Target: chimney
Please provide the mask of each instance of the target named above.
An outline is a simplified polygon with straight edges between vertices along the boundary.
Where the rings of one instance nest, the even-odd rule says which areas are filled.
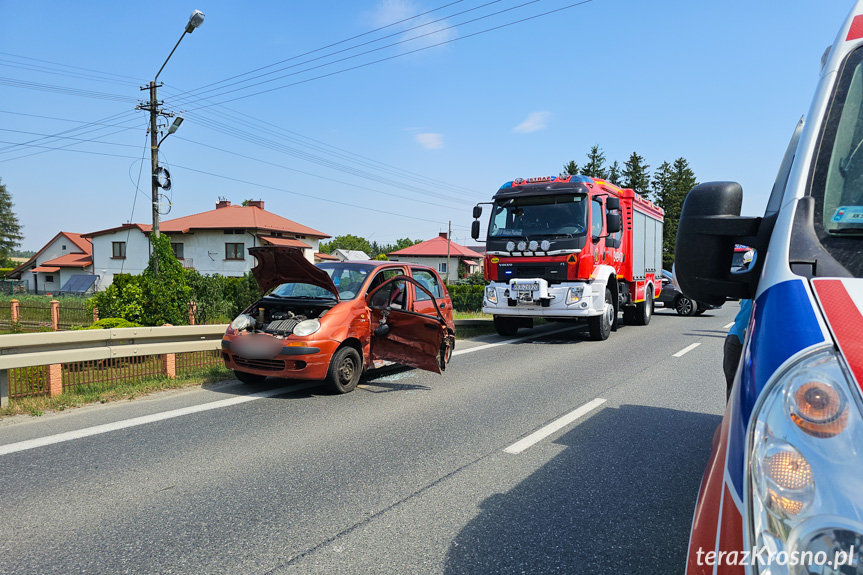
[[[259,208],[263,210],[264,208],[264,201],[262,200],[258,200],[256,201],[249,201],[248,204],[250,206]]]
[[[216,209],[219,209],[231,206],[231,202],[227,200],[223,199],[219,199],[221,200],[216,203]]]
[[[446,232],[440,232],[439,235],[440,238],[447,239],[448,233]]]

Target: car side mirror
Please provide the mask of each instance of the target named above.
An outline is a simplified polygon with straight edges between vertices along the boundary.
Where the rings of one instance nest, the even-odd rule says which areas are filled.
[[[390,325],[382,323],[377,326],[374,331],[374,335],[377,337],[384,337],[388,335],[390,331]]]
[[[606,222],[607,234],[613,234],[619,232],[621,229],[621,218],[620,214],[616,214],[608,213],[606,216]]]
[[[731,267],[735,244],[746,244],[763,252],[769,239],[775,218],[740,217],[743,193],[742,188],[737,182],[708,182],[694,187],[685,198],[678,226],[675,251],[675,275],[682,291],[687,297],[713,305],[721,305],[727,298],[752,299],[756,293],[758,278],[765,258],[758,258],[746,272],[732,274]]]

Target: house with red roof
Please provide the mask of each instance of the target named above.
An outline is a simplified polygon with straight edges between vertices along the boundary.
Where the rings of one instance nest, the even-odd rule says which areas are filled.
[[[461,262],[467,267],[469,274],[481,270],[482,255],[474,251],[449,240],[446,232],[442,232],[436,238],[387,254],[389,260],[421,264],[435,268],[446,281],[452,282],[458,279],[458,267]],[[449,270],[447,264],[447,256],[449,252]]]
[[[160,233],[169,236],[176,256],[186,268],[194,269],[203,274],[217,274],[225,276],[242,276],[256,264],[254,258],[248,254],[248,248],[265,245],[282,245],[300,248],[311,263],[328,257],[318,253],[319,241],[331,236],[265,210],[263,201],[252,201],[245,205],[232,205],[230,201],[220,200],[213,210],[160,222]],[[92,242],[93,271],[100,276],[99,289],[104,289],[112,283],[114,275],[120,273],[139,274],[147,267],[150,254],[149,236],[152,226],[148,224],[125,224],[83,235]]]
[[[19,279],[27,282],[27,291],[33,293],[57,293],[73,275],[93,275],[92,243],[81,234],[61,231],[31,258],[6,275],[10,279]]]

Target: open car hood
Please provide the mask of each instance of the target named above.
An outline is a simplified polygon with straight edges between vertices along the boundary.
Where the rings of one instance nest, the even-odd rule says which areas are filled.
[[[248,252],[256,258],[256,266],[251,270],[263,294],[284,283],[304,283],[318,286],[330,292],[339,300],[339,294],[338,290],[327,273],[308,261],[304,256],[301,249],[287,246],[262,246],[249,248]]]

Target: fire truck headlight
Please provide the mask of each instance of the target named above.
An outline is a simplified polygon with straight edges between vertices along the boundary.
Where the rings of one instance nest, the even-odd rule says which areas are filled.
[[[578,287],[569,288],[565,302],[566,305],[570,305],[578,302],[582,299],[584,289],[582,285]]]
[[[531,240],[527,248],[531,251],[535,251],[539,248],[539,243],[535,240]]]
[[[511,252],[515,250],[516,245],[515,242],[511,241],[508,241],[506,245],[506,251],[507,251]]]
[[[859,520],[863,512],[858,490],[851,486],[860,484],[863,468],[859,457],[851,456],[863,442],[863,415],[860,402],[855,400],[853,393],[855,385],[847,367],[831,346],[823,346],[803,355],[780,372],[766,385],[753,412],[747,440],[746,486],[746,512],[749,546],[806,557],[820,552],[831,553],[831,559],[841,552],[853,562],[842,564],[858,566],[862,560],[863,527]],[[804,573],[811,562],[801,562]],[[756,569],[762,575],[768,571]]]
[[[491,303],[496,304],[497,300],[496,288],[492,286],[487,286],[485,290],[485,295],[487,300]]]
[[[548,251],[551,245],[549,240],[543,240],[540,245],[541,249],[544,251]]]
[[[524,241],[520,241],[517,246],[519,251],[525,251],[527,248],[527,242]]]

